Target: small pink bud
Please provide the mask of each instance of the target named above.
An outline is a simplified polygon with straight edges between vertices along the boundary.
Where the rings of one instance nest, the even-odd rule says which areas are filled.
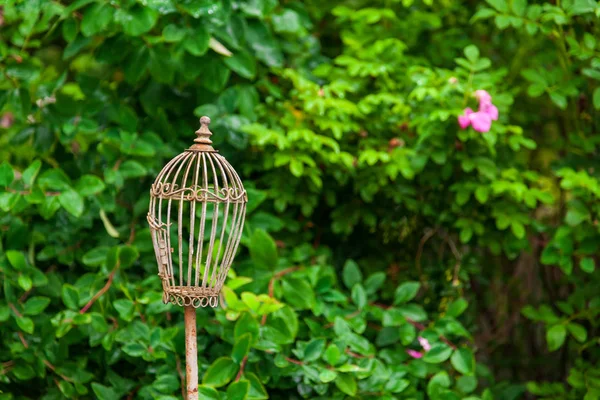
[[[449,78],[448,83],[449,83],[453,85],[457,83],[458,83],[458,79],[455,77],[453,76]]]
[[[412,357],[416,359],[419,359],[423,357],[423,354],[420,352],[415,350],[409,349],[405,351],[407,352],[407,354]]]
[[[430,350],[431,348],[431,346],[427,339],[420,336],[418,338],[419,343],[426,352]]]

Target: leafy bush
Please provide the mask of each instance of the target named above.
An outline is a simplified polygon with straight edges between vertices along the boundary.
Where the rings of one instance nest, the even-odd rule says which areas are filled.
[[[600,399],[599,276],[595,266],[600,234],[597,226],[600,185],[595,158],[600,101],[599,4],[591,0],[528,3],[523,0],[475,2],[388,1],[280,2],[273,0],[223,1],[8,1],[1,10],[0,153],[0,269],[3,285],[0,307],[0,399],[172,399],[180,397],[183,378],[183,321],[181,308],[163,304],[146,217],[151,180],[168,160],[191,144],[196,116],[211,115],[214,143],[243,177],[250,200],[242,245],[222,293],[220,308],[198,310],[201,399],[324,398],[445,399]],[[456,122],[481,103],[482,91],[490,94],[499,116],[484,133]]]

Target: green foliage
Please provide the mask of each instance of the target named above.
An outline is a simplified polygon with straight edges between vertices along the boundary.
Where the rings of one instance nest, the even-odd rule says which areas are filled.
[[[597,42],[600,5],[592,0],[529,3],[525,0],[470,2],[393,1],[279,2],[275,0],[221,1],[49,1],[7,1],[0,9],[0,120],[0,344],[0,399],[175,399],[181,396],[184,335],[181,308],[164,304],[146,217],[151,180],[168,160],[190,144],[197,126],[192,116],[211,115],[214,145],[237,168],[249,193],[248,213],[240,249],[221,295],[220,308],[198,310],[200,399],[340,398],[511,400],[530,394],[542,399],[600,398],[599,293],[597,262],[600,185],[596,153],[600,103],[600,55]],[[475,91],[489,91],[500,114],[488,133],[459,128],[456,120],[466,107],[476,108]]]

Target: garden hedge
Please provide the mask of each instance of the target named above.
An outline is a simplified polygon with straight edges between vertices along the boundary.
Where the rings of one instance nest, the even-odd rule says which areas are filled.
[[[214,146],[236,167],[249,193],[248,215],[240,249],[223,291],[220,307],[198,310],[200,394],[201,399],[430,399],[435,400],[600,399],[600,273],[595,265],[600,244],[599,215],[600,6],[593,0],[536,1],[320,0],[110,0],[6,0],[0,7],[0,330],[0,399],[181,399],[184,366],[183,309],[164,304],[146,216],[151,182],[166,162],[191,144],[201,115],[211,116]]]

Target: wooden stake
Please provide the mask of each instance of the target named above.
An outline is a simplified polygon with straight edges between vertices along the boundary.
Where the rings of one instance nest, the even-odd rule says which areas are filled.
[[[186,370],[187,392],[187,399],[183,400],[198,400],[198,376],[197,353],[197,341],[196,318],[196,309],[192,306],[185,306],[184,308],[186,355]]]

